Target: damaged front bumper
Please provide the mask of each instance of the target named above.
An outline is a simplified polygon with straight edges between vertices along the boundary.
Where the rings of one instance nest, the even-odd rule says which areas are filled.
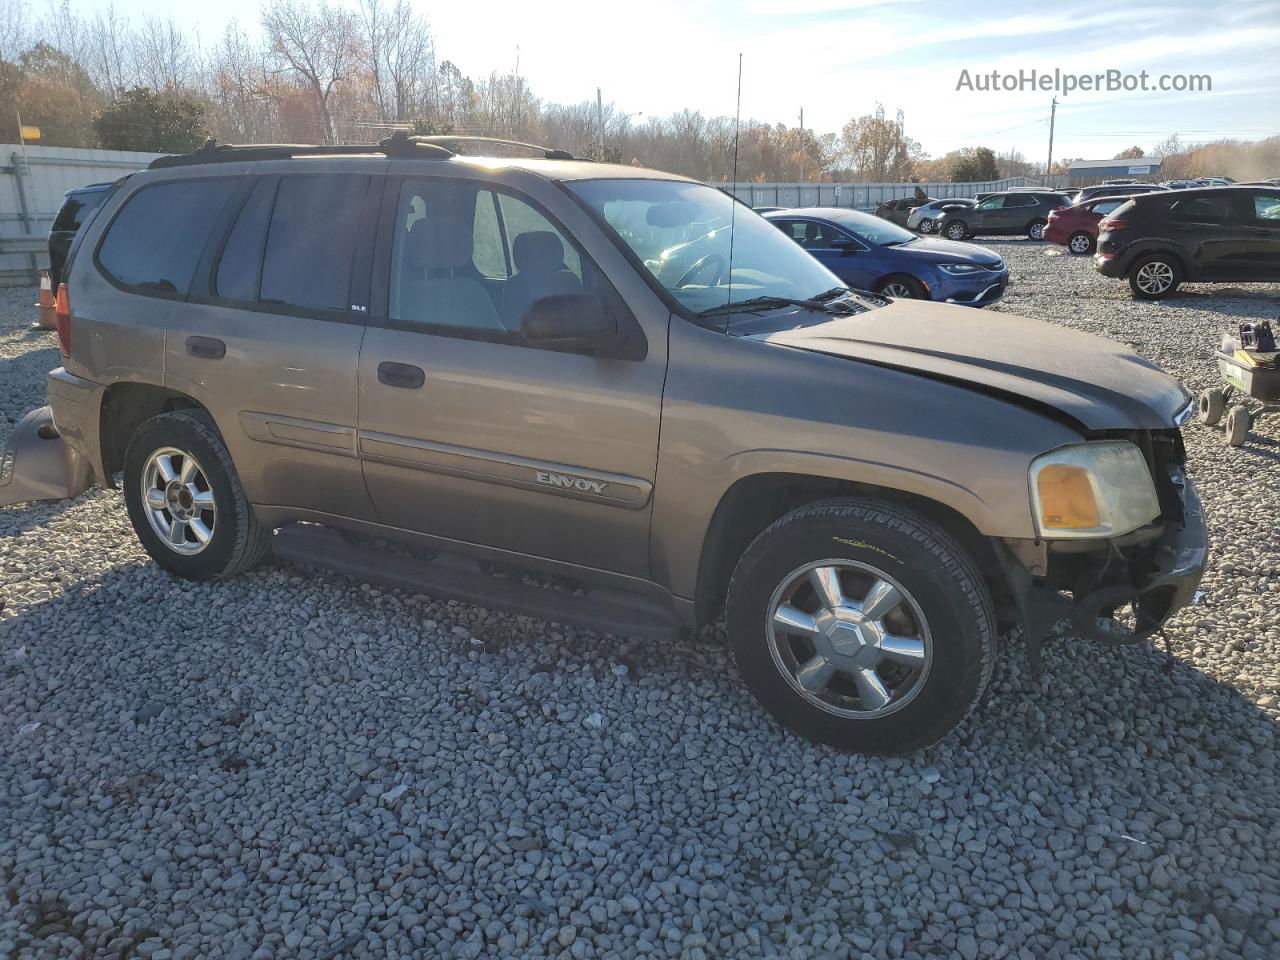
[[[1093,552],[1081,554],[1077,544],[1036,543],[1041,558],[1027,562],[1027,551],[1003,541],[996,545],[1023,624],[1031,668],[1038,674],[1043,668],[1040,648],[1058,622],[1070,620],[1075,635],[1109,645],[1125,645],[1140,642],[1156,634],[1175,612],[1193,602],[1207,563],[1208,541],[1201,503],[1193,482],[1178,469],[1171,479],[1181,505],[1181,516],[1145,533],[1140,531],[1124,542],[1108,541],[1092,545]]]
[[[8,439],[0,460],[0,506],[35,501],[71,498],[83,492],[93,483],[93,473],[88,461],[62,439],[55,425],[51,408],[47,406],[29,411],[19,422]]]

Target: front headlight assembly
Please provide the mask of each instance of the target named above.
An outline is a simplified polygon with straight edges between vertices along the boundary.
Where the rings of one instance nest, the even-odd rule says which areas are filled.
[[[972,264],[958,263],[943,263],[938,265],[940,270],[953,275],[966,275],[976,273],[981,271],[985,268]]]
[[[1142,452],[1133,443],[1117,440],[1090,442],[1059,448],[1035,459],[1030,466],[1030,488],[1039,535],[1046,539],[1085,539],[1118,537],[1155,521],[1160,516],[1160,504],[1150,472]]]

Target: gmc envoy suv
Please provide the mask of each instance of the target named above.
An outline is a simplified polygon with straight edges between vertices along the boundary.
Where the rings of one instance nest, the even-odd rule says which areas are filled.
[[[1202,575],[1207,542],[1178,427],[1191,410],[1189,394],[1149,362],[1107,340],[1022,318],[852,291],[766,220],[714,187],[654,171],[576,160],[561,151],[487,141],[478,157],[471,142],[400,136],[370,146],[218,146],[163,159],[119,182],[76,238],[56,303],[62,366],[48,374],[49,403],[20,422],[0,465],[0,503],[74,496],[93,482],[122,488],[132,526],[154,562],[181,578],[226,578],[275,555],[394,585],[617,634],[679,636],[724,614],[734,660],[751,693],[787,728],[821,742],[868,753],[913,751],[949,733],[981,698],[991,676],[997,633],[1021,625],[1033,662],[1050,628],[1070,619],[1072,637],[1116,645],[1148,638],[1191,597]]]

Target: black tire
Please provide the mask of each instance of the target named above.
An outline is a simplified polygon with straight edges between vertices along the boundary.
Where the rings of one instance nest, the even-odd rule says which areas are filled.
[[[1247,406],[1241,404],[1231,407],[1227,414],[1226,425],[1226,443],[1232,447],[1242,446],[1246,441],[1252,425],[1252,416]]]
[[[924,218],[919,222],[918,227],[919,232],[926,235],[934,233],[934,224],[932,219]]]
[[[1130,265],[1127,276],[1134,297],[1141,300],[1160,300],[1176,292],[1184,274],[1178,259],[1160,252],[1139,257]],[[1157,277],[1167,278],[1165,283],[1155,283]]]
[[[879,282],[875,291],[885,296],[916,299],[928,299],[928,294],[922,283],[917,279],[907,274],[892,274]],[[907,292],[899,292],[899,288]],[[888,292],[892,288],[894,292]]]
[[[994,660],[995,619],[988,590],[971,558],[946,531],[911,511],[876,500],[842,499],[818,502],[793,511],[772,524],[751,543],[735,569],[728,591],[727,619],[734,660],[750,691],[782,725],[807,738],[845,750],[881,754],[908,753],[936,742],[955,728],[976,705],[989,683]],[[776,659],[769,620],[775,592],[805,565],[828,559],[843,560],[884,572],[915,600],[927,624],[932,659],[912,697],[886,715],[864,718],[839,716],[803,697]]]
[[[211,418],[204,411],[182,410],[159,415],[144,422],[131,437],[125,454],[123,478],[125,499],[130,519],[140,541],[155,562],[169,572],[186,579],[201,580],[229,577],[254,567],[270,552],[273,529],[260,525],[243,493],[232,459]],[[169,546],[154,528],[143,500],[144,471],[153,453],[169,447],[196,460],[216,508],[207,542],[194,554],[184,554]]]
[[[950,220],[946,222],[941,231],[946,238],[951,240],[958,241],[966,240],[972,235],[966,223],[960,220]]]
[[[1092,254],[1096,248],[1096,238],[1084,231],[1078,231],[1070,236],[1068,240],[1067,247],[1070,252],[1075,255],[1085,255]]]
[[[1028,239],[1034,241],[1043,241],[1043,234],[1046,224],[1046,220],[1042,218],[1038,218],[1029,222],[1025,229],[1025,234]]]
[[[1199,395],[1198,404],[1198,411],[1200,422],[1207,426],[1213,426],[1220,422],[1226,408],[1226,398],[1223,391],[1219,388],[1210,388],[1205,390]]]

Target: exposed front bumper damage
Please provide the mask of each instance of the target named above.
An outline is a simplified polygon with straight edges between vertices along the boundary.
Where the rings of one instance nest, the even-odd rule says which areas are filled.
[[[55,425],[51,408],[47,406],[29,411],[19,422],[8,439],[0,460],[0,506],[33,501],[71,498],[83,492],[92,484],[93,476],[89,463],[61,437]]]
[[[1070,619],[1074,635],[1113,646],[1140,642],[1156,634],[1175,612],[1193,602],[1209,556],[1207,534],[1200,499],[1192,481],[1179,471],[1174,479],[1182,507],[1180,520],[1168,520],[1147,539],[1140,534],[1123,543],[1116,541],[1096,545],[1103,553],[1088,562],[1102,571],[1087,582],[1070,582],[1052,574],[1055,564],[1061,569],[1064,557],[1055,557],[1052,545],[1041,544],[1044,566],[1031,565],[1007,543],[996,544],[1023,623],[1030,665],[1036,675],[1043,671],[1041,648],[1056,624]]]

